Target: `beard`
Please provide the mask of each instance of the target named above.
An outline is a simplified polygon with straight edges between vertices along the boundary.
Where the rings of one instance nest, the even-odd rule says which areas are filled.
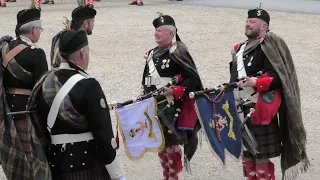
[[[258,38],[260,34],[260,30],[258,29],[250,29],[246,27],[245,31],[245,35],[249,38],[247,39],[254,39]]]
[[[87,35],[91,35],[92,33],[92,29],[87,28],[89,29],[86,30]]]

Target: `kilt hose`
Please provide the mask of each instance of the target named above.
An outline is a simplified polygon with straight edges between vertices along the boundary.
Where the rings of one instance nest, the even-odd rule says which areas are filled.
[[[179,145],[174,145],[172,146],[166,146],[162,151],[158,153],[163,171],[163,180],[179,180],[178,175],[182,170],[182,163],[181,156],[182,158],[182,153],[181,149]]]

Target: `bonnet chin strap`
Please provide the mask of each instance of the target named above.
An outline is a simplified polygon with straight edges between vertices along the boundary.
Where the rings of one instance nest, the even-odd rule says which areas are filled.
[[[176,27],[176,41],[181,41],[181,40],[177,32],[178,31]]]

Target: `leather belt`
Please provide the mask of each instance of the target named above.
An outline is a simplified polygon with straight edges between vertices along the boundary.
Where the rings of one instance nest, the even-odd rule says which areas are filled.
[[[27,95],[31,95],[32,91],[28,89],[14,88],[7,88],[6,91],[6,93],[13,94]]]

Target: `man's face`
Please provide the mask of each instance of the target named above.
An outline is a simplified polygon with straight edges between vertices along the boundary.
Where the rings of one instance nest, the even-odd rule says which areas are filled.
[[[254,39],[258,38],[261,32],[263,24],[261,20],[257,18],[248,18],[246,22],[245,31],[245,35],[250,39]]]
[[[87,19],[85,23],[87,35],[91,35],[94,27],[94,21],[96,20],[92,19],[88,19],[88,21]]]
[[[155,31],[154,36],[155,34],[155,42],[159,44],[160,45],[165,45],[165,44],[170,42],[171,41],[173,37],[173,33],[168,30],[168,29],[164,27],[166,26],[161,26],[155,29]]]

